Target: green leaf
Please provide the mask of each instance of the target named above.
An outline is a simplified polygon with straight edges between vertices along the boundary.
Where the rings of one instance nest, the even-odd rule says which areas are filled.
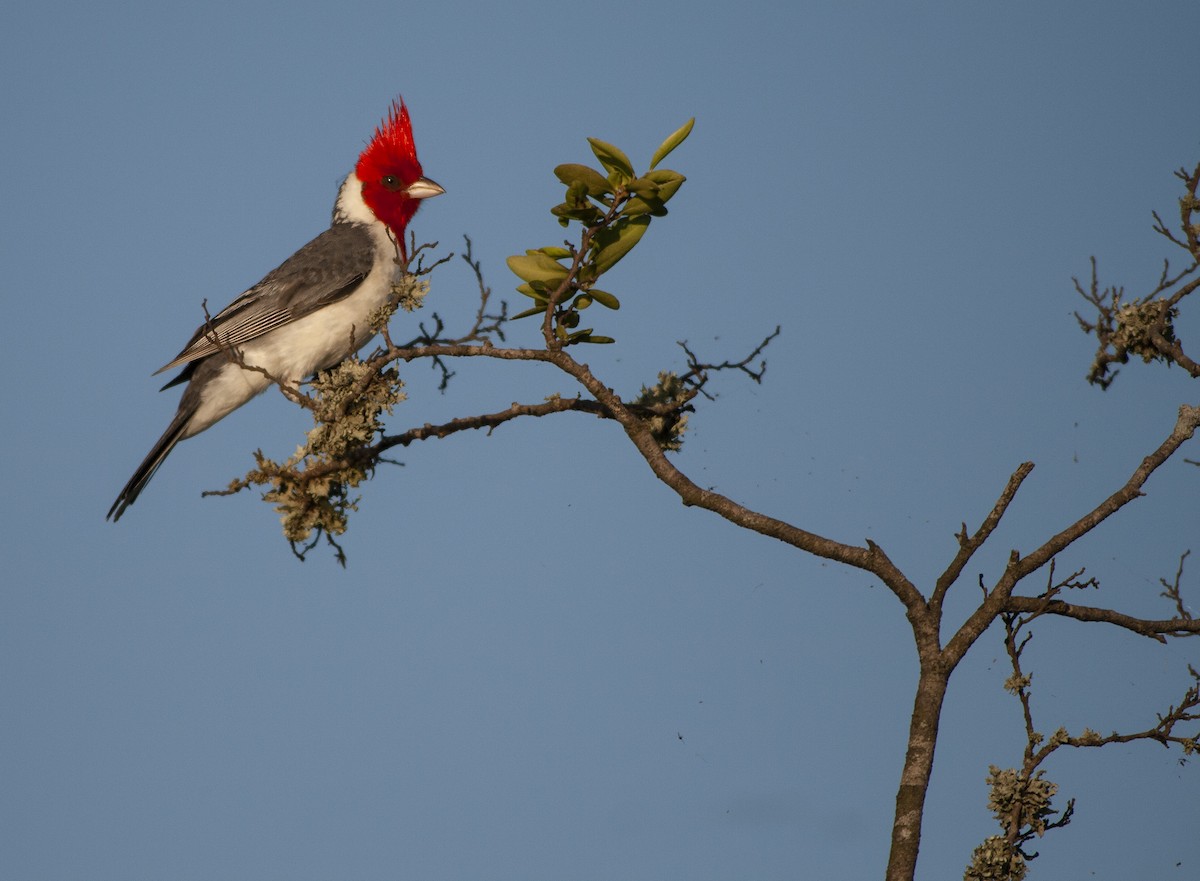
[[[567,187],[564,202],[568,205],[577,207],[588,204],[587,199],[588,192],[585,184],[581,182],[572,182]]]
[[[612,188],[607,179],[597,171],[589,166],[574,163],[560,164],[554,169],[554,173],[561,182],[569,187],[576,185],[582,186],[588,195],[599,196],[612,192]]]
[[[530,297],[544,304],[549,300],[551,294],[561,285],[557,282],[534,281],[519,285],[515,288],[518,292]]]
[[[514,320],[532,316],[535,315],[543,315],[545,312],[545,305],[541,305],[530,308],[512,316],[510,320]]]
[[[612,175],[617,174],[627,180],[634,177],[633,167],[626,154],[617,147],[595,138],[587,138],[593,151],[603,166],[610,174],[610,181]]]
[[[586,337],[582,337],[574,341],[577,342],[595,344],[610,344],[615,343],[615,339],[609,336],[595,335],[588,334]]]
[[[668,137],[653,154],[650,165],[650,169],[655,169],[662,160],[685,140],[691,132],[695,122],[694,116]]]
[[[610,293],[593,288],[588,291],[587,295],[592,299],[609,309],[616,310],[620,308],[620,304],[618,298]]]
[[[542,281],[547,282],[552,281],[557,283],[567,276],[568,270],[555,260],[537,251],[530,254],[509,256],[506,261],[511,271],[526,282]]]
[[[581,205],[574,205],[563,202],[551,209],[552,214],[559,218],[560,222],[564,227],[571,218],[586,224],[590,224],[600,219],[602,215],[599,209],[589,203]]]
[[[630,181],[625,188],[634,193],[638,196],[649,199],[658,197],[658,193],[659,187],[657,183],[648,177],[643,176]]]
[[[623,205],[620,214],[627,216],[632,216],[648,214],[655,216],[663,216],[668,213],[666,207],[659,198],[647,199],[636,197],[629,200]]]
[[[594,299],[587,294],[580,294],[575,299],[571,305],[571,308],[578,310],[583,310],[589,307]]]
[[[686,179],[683,175],[677,172],[665,169],[648,172],[645,177],[658,185],[658,198],[664,203],[674,195]]]
[[[644,234],[650,223],[650,218],[645,215],[622,219],[612,226],[599,231],[593,239],[594,252],[591,261],[598,275],[608,271],[635,246]]]

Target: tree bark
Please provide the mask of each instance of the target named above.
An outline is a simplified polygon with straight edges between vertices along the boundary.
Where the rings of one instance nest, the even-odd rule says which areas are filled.
[[[887,881],[914,881],[925,801],[930,780],[941,713],[950,673],[939,660],[927,661],[923,659],[915,700],[906,755],[897,796],[891,847],[886,876]]]

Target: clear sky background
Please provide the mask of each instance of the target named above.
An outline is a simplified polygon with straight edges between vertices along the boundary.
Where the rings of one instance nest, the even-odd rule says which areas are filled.
[[[1180,189],[1171,171],[1200,157],[1194,2],[874,3],[59,3],[52,0],[0,12],[0,254],[4,268],[4,584],[0,600],[0,877],[16,879],[712,879],[871,878],[882,874],[915,677],[915,655],[900,604],[881,585],[679,505],[611,425],[573,414],[413,447],[364,490],[341,570],[327,553],[297,563],[258,498],[201,499],[250,467],[254,448],[283,458],[307,430],[307,417],[272,393],[180,447],[119,526],[103,513],[177,406],[150,373],[172,357],[200,322],[325,227],[337,186],[395,95],[407,98],[425,171],[448,191],[424,207],[412,228],[450,251],[469,233],[496,293],[518,302],[503,258],[562,238],[547,209],[561,197],[553,165],[590,159],[586,136],[614,141],[643,165],[662,137],[694,114],[696,131],[669,162],[690,180],[608,285],[624,303],[603,325],[621,344],[584,353],[594,368],[624,394],[681,362],[678,338],[714,360],[741,356],[779,323],[763,386],[721,377],[677,460],[691,476],[753,507],[847,543],[873,539],[924,589],[952,556],[959,522],[978,523],[1020,461],[1038,463],[994,544],[974,562],[950,604],[958,621],[1013,548],[1028,551],[1109,494],[1161,440],[1197,389],[1178,371],[1131,365],[1108,394],[1084,384],[1093,346],[1074,324],[1071,281],[1096,253],[1104,279],[1145,291],[1170,251],[1150,230],[1152,209],[1172,216]],[[1173,752],[1145,745],[1056,757],[1047,774],[1079,801],[1074,824],[1043,841],[1035,879],[1195,878],[1200,871],[1200,777]],[[1039,728],[1142,729],[1183,690],[1198,641],[1165,647],[1102,627],[1045,621],[1029,651]],[[996,828],[985,806],[987,766],[1018,763],[1023,742],[998,633],[990,632],[952,680],[928,810],[920,877],[958,878],[973,846]],[[1178,461],[1150,481],[1149,495],[1059,561],[1102,580],[1093,601],[1156,617],[1170,614],[1157,584],[1196,543],[1198,471]],[[444,396],[424,364],[405,367],[410,397],[390,423],[394,430],[574,391],[563,378],[530,364],[467,363]],[[458,262],[437,273],[428,306],[461,328],[475,307],[471,274]],[[536,325],[523,322],[512,341],[534,343]],[[1184,578],[1196,603],[1200,560]]]

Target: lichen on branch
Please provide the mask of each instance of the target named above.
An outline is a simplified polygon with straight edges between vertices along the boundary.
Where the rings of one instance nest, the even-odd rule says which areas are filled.
[[[650,387],[643,386],[633,405],[650,409],[656,414],[646,419],[647,425],[654,439],[661,449],[668,452],[679,452],[683,445],[683,436],[687,428],[688,414],[684,411],[688,403],[695,395],[695,391],[689,388],[675,372],[663,371],[658,374],[658,382]]]
[[[350,492],[371,475],[377,460],[362,453],[384,429],[383,416],[406,398],[399,375],[394,365],[381,369],[372,361],[352,356],[332,369],[319,373],[306,396],[315,424],[292,456],[280,464],[256,450],[256,468],[231,483],[225,494],[254,486],[266,487],[263,498],[274,506],[281,519],[284,536],[300,559],[323,537],[334,548],[339,562],[344,566],[346,557],[334,539],[346,532],[349,512],[357,509],[357,497]]]

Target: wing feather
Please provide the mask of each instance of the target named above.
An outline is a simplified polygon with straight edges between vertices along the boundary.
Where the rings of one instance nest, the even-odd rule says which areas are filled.
[[[354,223],[335,223],[200,327],[179,354],[155,373],[160,373],[178,366],[191,363],[229,347],[241,345],[348,296],[361,284],[371,270],[374,262],[374,250],[370,234],[365,225]]]

